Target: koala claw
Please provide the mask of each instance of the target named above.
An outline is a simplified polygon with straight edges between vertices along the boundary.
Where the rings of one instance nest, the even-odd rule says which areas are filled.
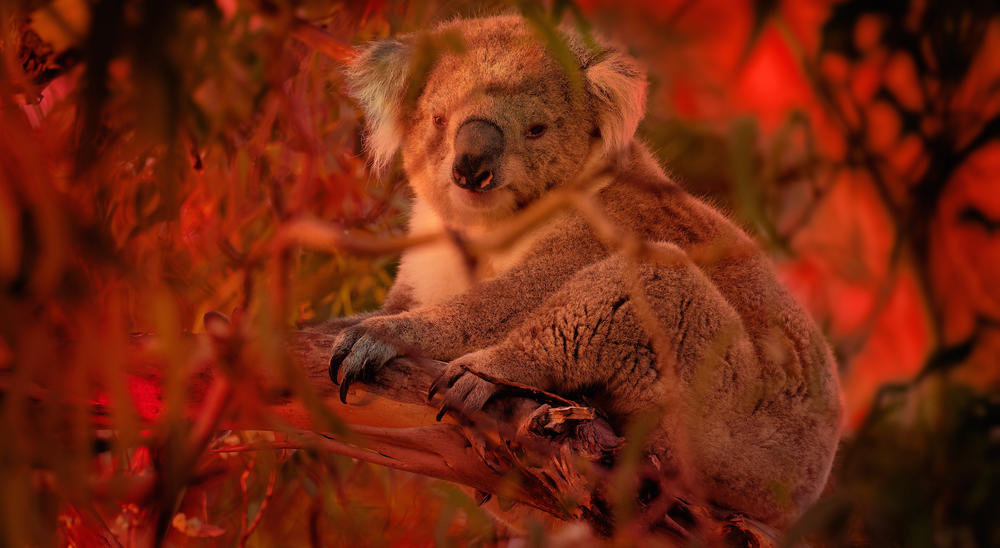
[[[362,324],[344,330],[338,337],[334,344],[334,350],[330,361],[329,374],[334,384],[339,384],[339,397],[345,404],[350,385],[356,382],[369,380],[373,372],[384,365],[389,361],[399,355],[397,347],[368,334],[366,327]],[[338,375],[342,380],[337,381]]]
[[[431,385],[427,394],[427,401],[430,402],[435,394],[439,392],[442,388],[449,389],[466,370],[453,364],[447,364],[445,369],[435,380]]]
[[[335,340],[333,347],[333,352],[330,361],[328,370],[331,381],[336,385],[340,385],[338,379],[340,367],[343,361],[350,352],[355,343],[361,335],[361,332],[353,326],[342,330]]]
[[[442,395],[443,401],[436,418],[439,422],[447,412],[452,411],[464,416],[468,416],[474,412],[479,411],[499,390],[498,386],[478,376],[474,373],[457,364],[452,363],[447,366],[445,370],[432,385],[428,392],[428,400],[444,388]]]

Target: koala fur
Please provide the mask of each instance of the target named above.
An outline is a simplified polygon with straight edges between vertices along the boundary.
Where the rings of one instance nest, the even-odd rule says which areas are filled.
[[[645,109],[646,79],[638,64],[618,48],[586,41],[568,28],[563,36],[578,66],[577,80],[552,54],[530,25],[517,15],[450,21],[426,33],[366,45],[347,73],[351,91],[365,111],[370,153],[376,170],[384,170],[398,151],[414,195],[409,231],[415,235],[448,230],[471,236],[484,235],[558,188],[581,188],[627,241],[648,242],[640,254],[608,248],[579,209],[563,210],[500,253],[482,259],[473,270],[457,245],[448,240],[406,250],[383,310],[358,320],[338,336],[331,362],[331,375],[346,396],[348,385],[400,354],[416,354],[451,362],[439,385],[445,408],[466,413],[482,407],[497,389],[474,372],[594,402],[621,428],[645,415],[657,421],[646,447],[687,492],[768,523],[785,527],[817,498],[826,481],[838,440],[841,406],[834,361],[819,330],[776,277],[768,259],[731,220],[676,186],[634,134]],[[485,158],[455,154],[456,149],[502,136],[502,152]],[[429,46],[459,35],[461,47],[439,49],[427,64]],[[656,320],[652,334],[644,317]],[[420,62],[429,70],[419,78]]]

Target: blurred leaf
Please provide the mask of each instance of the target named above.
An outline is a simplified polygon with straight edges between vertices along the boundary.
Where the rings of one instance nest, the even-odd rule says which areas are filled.
[[[80,42],[87,34],[90,23],[90,11],[85,0],[53,0],[52,2],[33,12],[30,17],[32,27],[42,39],[50,44],[57,54]]]
[[[742,49],[739,65],[743,65],[749,57],[769,20],[778,10],[779,4],[778,0],[756,0],[752,2],[753,18],[749,35]]]

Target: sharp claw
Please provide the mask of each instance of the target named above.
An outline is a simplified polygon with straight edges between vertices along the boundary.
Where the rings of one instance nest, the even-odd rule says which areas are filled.
[[[434,395],[440,390],[442,386],[445,382],[447,376],[447,372],[444,372],[435,379],[428,391],[427,397],[427,401],[431,401]]]
[[[443,404],[436,416],[436,421],[440,422],[441,420],[448,410],[448,406]]]
[[[450,387],[454,382],[448,382],[448,378],[450,374],[449,370],[446,368],[434,381],[428,391],[427,397],[427,401],[431,401],[432,397],[444,386]]]
[[[331,360],[328,370],[329,376],[334,385],[339,385],[337,378],[340,366],[340,361],[335,361],[336,355]]]
[[[478,505],[482,505],[491,500],[493,495],[490,493],[478,490],[476,490],[476,497]]]
[[[351,381],[348,377],[348,373],[345,372],[344,380],[340,385],[340,389],[339,393],[340,399],[342,403],[347,404],[347,395],[349,387]]]
[[[343,361],[348,357],[352,345],[346,346],[346,350],[342,348],[336,348],[330,360],[329,374],[332,381],[335,385],[339,385],[337,378],[340,370],[343,365]]]

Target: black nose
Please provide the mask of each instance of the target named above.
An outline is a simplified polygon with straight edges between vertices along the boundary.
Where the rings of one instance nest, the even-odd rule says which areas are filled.
[[[462,124],[457,132],[454,145],[455,157],[452,173],[453,181],[461,188],[473,191],[485,191],[498,186],[500,181],[499,166],[504,147],[503,133],[498,126],[486,120],[470,119]]]

